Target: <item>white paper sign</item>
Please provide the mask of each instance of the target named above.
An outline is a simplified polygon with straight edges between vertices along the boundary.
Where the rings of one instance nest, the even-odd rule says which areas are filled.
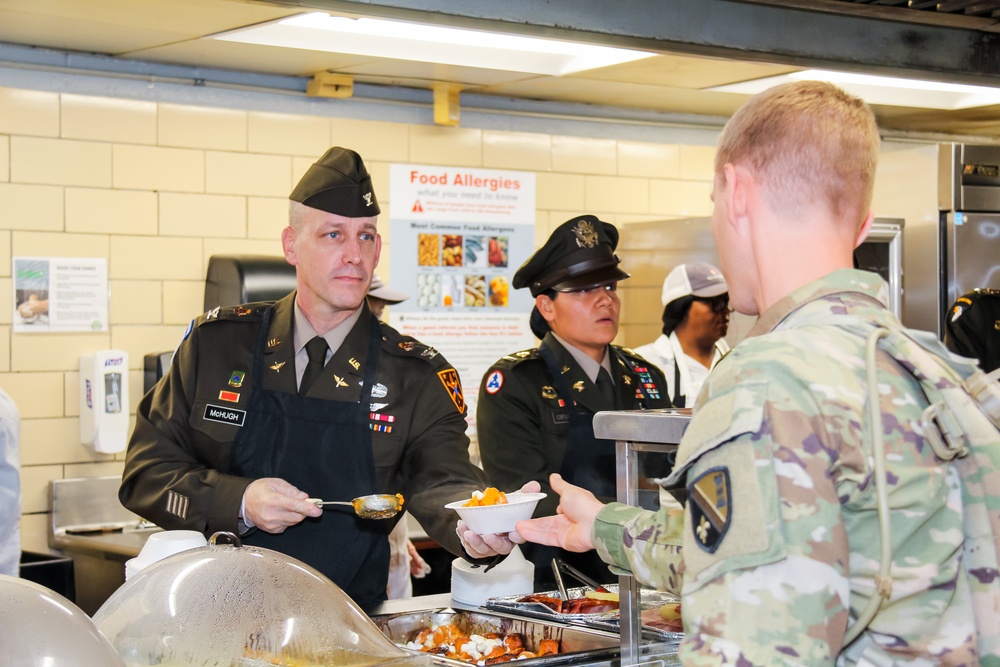
[[[13,332],[99,332],[108,330],[108,285],[107,262],[106,258],[50,258],[14,257],[12,261],[13,289]]]
[[[534,253],[535,215],[535,178],[534,173],[461,167],[403,164],[390,165],[390,205],[392,260],[389,282],[391,288],[411,294],[411,298],[390,308],[390,323],[398,330],[438,349],[460,373],[472,425],[479,384],[484,371],[502,355],[537,345],[527,321],[534,302],[527,289],[514,290],[511,283],[515,270]]]

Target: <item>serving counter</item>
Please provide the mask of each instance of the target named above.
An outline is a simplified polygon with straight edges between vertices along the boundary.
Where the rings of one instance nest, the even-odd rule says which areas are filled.
[[[618,501],[630,505],[639,505],[639,453],[646,452],[669,454],[674,453],[691,418],[691,408],[652,410],[599,412],[595,415],[593,425],[596,438],[616,441],[616,484]],[[642,664],[639,584],[632,576],[619,576],[621,660],[623,665]]]
[[[690,409],[667,409],[663,410],[600,412],[594,418],[595,435],[599,438],[615,441],[617,500],[632,505],[640,505],[640,454],[644,452],[667,455],[675,451],[691,417]],[[618,645],[608,650],[594,650],[580,651],[578,660],[566,655],[560,663],[584,666],[680,665],[677,655],[679,637],[666,640],[643,628],[641,617],[641,593],[639,583],[631,576],[620,576],[618,585],[620,610],[617,622],[618,632],[609,632],[591,627],[586,629],[600,637],[614,641]],[[499,611],[495,608],[484,609],[453,601],[449,592],[403,600],[390,600],[379,606],[371,615],[377,624],[385,625],[385,619],[406,617],[406,621],[417,615],[439,610],[478,612],[524,620],[524,616]],[[554,628],[575,628],[579,624],[554,622]],[[531,662],[544,659],[535,657]],[[443,665],[451,662],[438,661]]]

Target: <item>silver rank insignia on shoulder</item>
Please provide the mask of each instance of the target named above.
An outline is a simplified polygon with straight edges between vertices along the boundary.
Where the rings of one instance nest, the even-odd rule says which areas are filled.
[[[360,367],[360,363],[353,357],[348,360],[349,365],[357,371]]]
[[[523,351],[520,351],[516,353],[515,354],[516,357],[522,359],[528,357],[531,353],[531,351],[527,350]]]
[[[573,389],[579,392],[583,392],[585,387],[584,380],[580,380],[575,383],[572,386]]]
[[[220,307],[218,306],[206,312],[206,319],[211,320],[217,318],[220,312]]]
[[[732,500],[728,467],[709,469],[687,486],[689,500],[690,522],[696,542],[705,552],[714,553],[721,543],[730,525]]]
[[[429,347],[421,351],[421,356],[431,359],[435,357],[439,354],[437,350],[433,348]]]
[[[555,390],[552,386],[543,386],[541,389],[541,396],[546,399],[554,399],[558,396]]]
[[[285,365],[286,362],[281,361],[283,362],[277,362],[271,365],[270,368],[276,372],[280,372],[281,368]]]
[[[281,342],[282,342],[280,338],[276,337],[271,339],[267,341],[267,346],[268,348],[272,348],[277,346],[281,344]]]

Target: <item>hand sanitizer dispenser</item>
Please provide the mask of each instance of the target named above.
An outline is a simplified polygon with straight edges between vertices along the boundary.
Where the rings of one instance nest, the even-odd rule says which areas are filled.
[[[80,426],[82,443],[91,446],[99,453],[117,453],[125,450],[128,434],[129,417],[128,376],[128,353],[120,350],[105,350],[80,356]]]

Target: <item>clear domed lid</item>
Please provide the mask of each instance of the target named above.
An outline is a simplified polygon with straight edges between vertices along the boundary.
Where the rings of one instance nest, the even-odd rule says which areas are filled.
[[[271,665],[314,667],[368,667],[376,665],[431,667],[429,658],[410,653],[394,645],[338,586],[308,565],[274,550],[241,545],[235,536],[217,533],[207,546],[178,553],[142,569],[113,594],[94,616],[94,621],[128,665],[264,666]],[[216,543],[224,535],[236,544]]]
[[[15,665],[22,667],[120,667],[124,664],[109,641],[102,635],[88,615],[66,598],[39,584],[15,577],[0,575],[0,665]]]

